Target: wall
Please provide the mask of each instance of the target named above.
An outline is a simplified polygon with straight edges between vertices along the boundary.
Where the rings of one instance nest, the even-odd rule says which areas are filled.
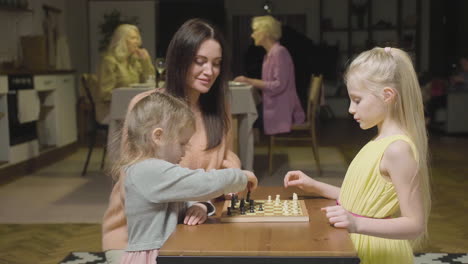
[[[109,14],[113,9],[120,11],[123,17],[130,17],[137,16],[143,41],[143,47],[147,49],[151,57],[154,58],[155,54],[155,45],[156,41],[155,34],[156,30],[155,25],[155,1],[149,0],[142,0],[136,1],[89,1],[89,40],[90,68],[91,72],[96,72],[97,66],[99,62],[99,56],[98,46],[100,38],[100,35],[98,26],[102,23],[104,14]]]
[[[2,41],[0,41],[0,62],[15,60],[15,61],[19,61],[21,57],[20,50],[20,44],[19,37],[26,35],[38,35],[43,34],[43,28],[42,28],[44,16],[44,12],[42,8],[44,4],[55,7],[62,10],[60,18],[60,25],[65,25],[65,18],[68,12],[67,11],[65,5],[66,0],[29,0],[29,8],[33,12],[12,12],[0,11],[0,30],[2,37]],[[61,31],[66,33],[66,27],[60,27]]]
[[[89,57],[88,34],[87,19],[88,21],[88,12],[87,8],[88,4],[88,0],[75,0],[71,1],[66,1],[66,6],[67,10],[70,10],[66,19],[68,34],[68,42],[70,51],[70,55],[73,67],[77,72],[79,74],[89,72]]]
[[[273,7],[273,14],[307,14],[307,36],[315,42],[319,42],[320,31],[319,24],[320,26],[319,16],[320,0],[269,0]],[[237,15],[264,15],[265,13],[262,7],[266,0],[224,0],[227,17],[228,39],[230,39],[232,24],[232,16]],[[421,71],[428,70],[429,58],[429,18],[430,4],[428,0],[422,0],[421,34],[421,46],[420,50],[421,62]],[[374,8],[378,14],[385,16],[389,4],[384,1],[377,1],[380,5]],[[416,0],[404,0],[404,5],[416,5]],[[343,2],[346,0],[335,0],[332,2]],[[340,12],[340,10],[332,10],[335,12]],[[326,0],[327,2],[331,2],[331,0]]]

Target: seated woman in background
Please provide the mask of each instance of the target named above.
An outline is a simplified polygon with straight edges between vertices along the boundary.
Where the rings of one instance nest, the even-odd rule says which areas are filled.
[[[130,84],[146,82],[149,76],[155,74],[155,70],[152,64],[151,59],[147,50],[141,47],[142,42],[139,30],[136,26],[128,24],[122,24],[115,29],[108,47],[102,58],[98,73],[98,86],[97,97],[95,101],[96,105],[96,117],[98,121],[105,124],[109,124],[109,117],[110,103],[113,89],[121,87],[128,87]]]
[[[267,51],[263,61],[262,72],[262,79],[257,79],[240,76],[236,77],[234,81],[247,83],[262,91],[263,107],[263,127],[265,135],[272,135],[290,132],[293,124],[298,124],[303,123],[306,118],[297,94],[296,89],[294,66],[291,56],[287,49],[278,42],[282,34],[281,27],[281,23],[271,16],[259,16],[252,19],[252,28],[253,32],[251,36],[254,40],[256,46],[261,46]]]

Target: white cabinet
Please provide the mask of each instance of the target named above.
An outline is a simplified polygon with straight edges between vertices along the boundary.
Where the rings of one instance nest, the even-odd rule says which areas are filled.
[[[41,147],[46,148],[54,146],[58,147],[66,145],[77,141],[76,108],[76,96],[74,75],[40,75],[34,77],[34,87],[38,92],[41,99],[41,117],[38,123],[39,141]]]
[[[42,151],[64,146],[68,145],[77,141],[76,107],[77,99],[77,93],[75,87],[75,74],[51,74],[33,75],[34,88],[38,93],[40,101],[40,116],[37,125],[38,139],[11,146],[10,143],[8,113],[8,76],[4,75],[0,75],[0,168],[13,164],[35,158],[40,155]]]
[[[57,146],[63,146],[77,141],[77,130],[76,107],[77,97],[75,87],[75,80],[74,75],[61,75],[57,76],[56,103],[55,107],[57,120],[57,125],[56,142]]]

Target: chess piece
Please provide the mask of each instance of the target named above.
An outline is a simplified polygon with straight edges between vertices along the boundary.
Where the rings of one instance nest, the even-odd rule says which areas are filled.
[[[234,193],[231,198],[231,208],[234,209],[235,209],[236,199]]]
[[[271,203],[272,199],[271,201],[271,195],[268,195],[268,201],[266,202]]]
[[[240,206],[240,208],[244,208],[245,206],[245,200],[243,199],[241,199]]]
[[[261,203],[259,206],[259,210],[258,208],[259,211],[263,211],[263,205]]]
[[[298,195],[295,193],[293,193],[293,201],[297,201],[298,199]]]
[[[275,203],[275,207],[276,206],[280,205],[280,195],[276,195]]]
[[[240,213],[241,215],[245,215],[245,207],[240,207]]]
[[[227,209],[227,215],[230,216],[232,215],[231,209],[229,206]]]

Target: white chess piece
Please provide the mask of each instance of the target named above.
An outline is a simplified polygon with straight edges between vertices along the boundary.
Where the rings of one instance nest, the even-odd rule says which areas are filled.
[[[298,195],[295,193],[293,193],[293,201],[297,201],[298,199]]]
[[[268,195],[268,201],[266,202],[271,203],[272,199],[271,201],[271,195]]]
[[[275,201],[275,205],[279,205],[280,203],[280,195],[277,194],[276,197]]]

